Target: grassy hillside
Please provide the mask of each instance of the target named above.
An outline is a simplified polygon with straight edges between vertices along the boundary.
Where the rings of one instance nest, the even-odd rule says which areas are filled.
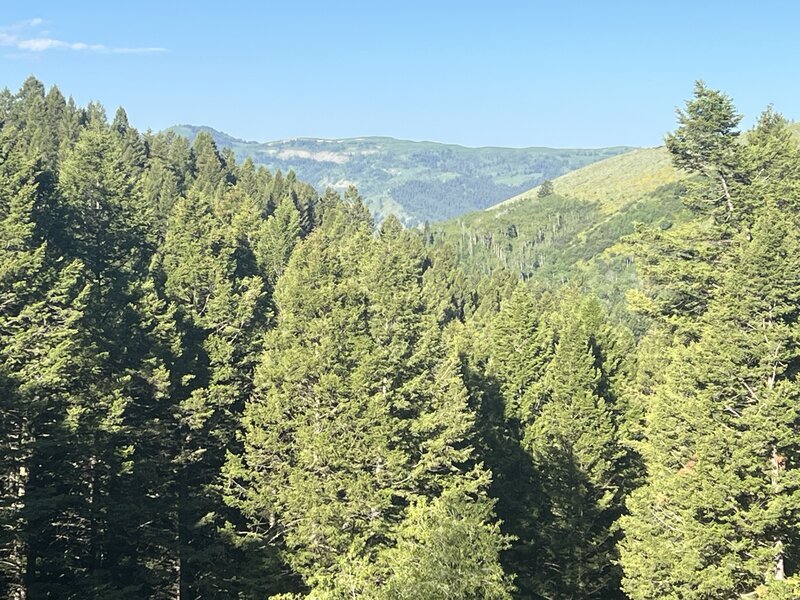
[[[561,196],[591,200],[597,202],[601,211],[609,216],[625,208],[628,204],[639,200],[663,186],[673,184],[679,180],[680,174],[672,165],[670,157],[664,146],[653,148],[641,148],[600,161],[558,177],[553,182],[555,193]],[[490,210],[503,210],[520,201],[529,201],[537,196],[541,186],[537,186],[505,201],[492,206]],[[800,140],[800,123],[793,123],[790,127],[793,134]],[[746,144],[748,132],[744,132],[740,139]]]
[[[485,210],[473,212],[432,227],[427,238],[434,243],[447,243],[455,246],[462,260],[476,265],[486,273],[503,266],[528,278],[550,281],[578,277],[599,294],[617,298],[636,281],[629,250],[618,242],[633,231],[636,223],[654,224],[666,229],[689,218],[680,201],[681,180],[687,176],[674,168],[665,146],[635,150],[599,161],[553,179],[553,195],[540,197],[540,185]],[[800,139],[800,123],[791,125],[792,132]],[[741,136],[742,143],[747,143],[748,133]]]
[[[598,202],[602,211],[606,214],[613,214],[631,202],[635,201],[665,185],[671,184],[678,180],[679,174],[672,165],[669,155],[664,147],[639,149],[595,163],[557,178],[553,183],[555,193],[562,196],[592,200]],[[538,194],[540,187],[538,186],[491,208],[499,210],[506,209],[512,204],[524,200],[529,200]]]
[[[407,225],[449,219],[471,211],[483,209],[514,196],[541,183],[600,160],[629,151],[628,146],[601,149],[499,148],[495,147],[473,148],[429,142],[415,142],[383,137],[372,137],[332,140],[303,138],[263,143],[240,140],[206,127],[180,125],[171,129],[192,140],[200,130],[209,132],[220,147],[231,149],[239,160],[248,158],[273,170],[295,171],[300,179],[310,182],[321,190],[329,186],[341,191],[351,184],[356,185],[370,208],[379,220],[390,214],[396,214]]]
[[[526,278],[560,280],[579,273],[603,293],[615,295],[631,285],[634,275],[628,255],[616,246],[621,238],[633,232],[635,223],[653,223],[665,228],[687,217],[679,201],[679,172],[674,169],[664,147],[638,150],[598,162],[557,178],[553,182],[554,194],[544,197],[538,195],[538,187],[487,210],[471,213],[433,227],[429,237],[435,243],[449,242],[455,245],[461,258],[488,272],[502,266],[517,272]]]

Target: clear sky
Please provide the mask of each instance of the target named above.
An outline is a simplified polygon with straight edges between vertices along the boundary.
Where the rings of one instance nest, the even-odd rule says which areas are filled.
[[[158,129],[179,123],[205,124],[246,139],[262,141],[300,136],[341,137],[376,135],[457,143],[467,145],[590,147],[617,145],[658,145],[674,123],[674,109],[690,95],[695,78],[730,94],[749,124],[769,102],[791,119],[800,119],[800,79],[798,75],[800,2],[767,0],[623,1],[584,0],[398,1],[188,2],[139,0],[135,2],[4,1],[0,15],[0,86],[16,90],[30,73],[83,103],[91,99],[102,101],[110,113],[122,104],[136,127]]]

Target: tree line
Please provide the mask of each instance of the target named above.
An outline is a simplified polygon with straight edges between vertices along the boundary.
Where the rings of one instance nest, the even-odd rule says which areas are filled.
[[[744,136],[731,99],[698,83],[666,145],[687,176],[681,199],[693,217],[669,229],[641,226],[628,240],[640,278],[626,302],[647,326],[632,332],[607,303],[574,281],[523,281],[512,271],[470,268],[455,249],[389,218],[377,227],[356,191],[318,193],[295,177],[237,161],[201,133],[190,146],[181,136],[136,132],[121,108],[110,122],[99,104],[81,107],[31,77],[17,93],[0,92],[0,594],[15,599],[63,598],[500,599],[795,598],[800,592],[797,573],[800,543],[800,406],[798,197],[800,153],[788,122],[769,108]]]

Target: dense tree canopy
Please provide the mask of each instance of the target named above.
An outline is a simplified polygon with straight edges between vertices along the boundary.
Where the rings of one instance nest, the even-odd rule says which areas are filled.
[[[487,600],[797,598],[800,594],[800,238],[800,151],[789,122],[770,108],[743,134],[732,99],[699,83],[665,143],[685,181],[647,199],[649,210],[668,215],[680,201],[683,217],[665,226],[638,226],[625,243],[637,271],[626,299],[547,260],[544,245],[598,216],[596,209],[544,185],[529,229],[504,224],[507,247],[488,239],[491,261],[464,235],[452,244],[428,230],[405,230],[396,217],[374,223],[357,190],[317,192],[295,176],[237,162],[203,133],[191,143],[171,133],[138,133],[120,108],[109,122],[101,105],[80,106],[31,77],[17,93],[0,92],[0,595],[17,600],[72,598]]]

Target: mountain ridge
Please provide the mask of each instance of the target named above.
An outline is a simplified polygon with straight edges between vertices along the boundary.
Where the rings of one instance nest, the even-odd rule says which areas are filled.
[[[524,148],[507,148],[495,146],[471,147],[437,142],[405,140],[384,136],[367,136],[339,139],[306,137],[259,142],[240,139],[211,127],[182,124],[168,129],[193,141],[199,132],[207,132],[219,147],[230,149],[240,161],[248,158],[274,171],[295,171],[300,179],[310,182],[321,192],[328,187],[341,191],[354,184],[378,221],[393,213],[407,226],[450,219],[474,210],[486,208],[521,193],[542,182],[594,162],[634,150],[629,146],[584,149],[535,146]]]
[[[676,182],[681,174],[672,164],[670,156],[664,146],[645,148],[637,148],[627,153],[610,157],[564,174],[552,181],[554,193],[561,195],[601,201],[604,211],[610,211],[622,207],[630,201],[634,201],[664,185]],[[537,186],[514,197],[487,208],[488,211],[507,208],[516,203],[528,200],[537,195],[541,187]]]
[[[264,141],[250,140],[232,135],[209,125],[197,125],[186,123],[182,123],[168,127],[166,131],[174,131],[180,134],[182,129],[190,129],[198,131],[203,131],[241,143],[257,145],[271,145],[298,141],[329,142],[386,141],[425,145],[432,145],[470,150],[500,150],[517,151],[534,150],[557,151],[596,151],[620,149],[631,150],[641,149],[643,147],[623,145],[588,147],[554,146],[516,146],[482,145],[474,146],[463,144],[424,139],[419,140],[385,135],[368,135],[349,137],[337,137],[333,138],[310,136],[295,136]]]

